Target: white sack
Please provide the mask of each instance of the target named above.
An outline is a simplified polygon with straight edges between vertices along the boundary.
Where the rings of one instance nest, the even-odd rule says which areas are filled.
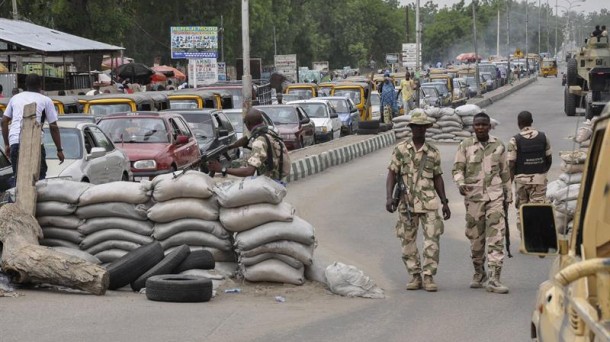
[[[284,201],[279,204],[275,204],[263,203],[234,208],[220,208],[220,221],[226,229],[232,232],[241,232],[261,225],[273,221],[289,222],[293,220],[296,209],[290,204]]]
[[[473,116],[462,116],[461,119],[463,125],[466,126],[472,126],[473,124]]]
[[[164,223],[186,218],[191,218],[212,221],[218,220],[219,211],[217,202],[215,198],[206,199],[190,198],[180,198],[154,204],[148,211],[147,218],[152,221]]]
[[[55,201],[73,204],[77,204],[82,193],[90,187],[93,186],[89,183],[78,182],[59,178],[50,178],[38,181],[36,184],[37,198],[37,202]]]
[[[580,143],[581,143],[591,138],[592,134],[592,130],[590,126],[586,125],[579,128],[578,128],[576,136],[574,137],[574,141]]]
[[[108,229],[106,230],[102,230],[85,237],[80,244],[81,249],[86,250],[92,247],[105,241],[112,240],[117,240],[128,241],[136,243],[143,245],[150,243],[154,241],[151,237],[137,234],[128,231],[117,229]]]
[[[296,259],[287,255],[274,253],[265,253],[250,257],[240,257],[238,262],[242,265],[247,266],[251,266],[253,265],[269,259],[276,259],[285,263],[296,269],[303,267],[303,263]]]
[[[216,248],[210,247],[201,246],[189,245],[189,248],[191,252],[199,250],[206,250],[210,252],[212,256],[216,263],[221,262],[237,262],[237,256],[233,250],[220,250]],[[164,249],[164,254],[166,255],[170,253],[175,249],[181,246],[172,246]]]
[[[119,229],[124,230],[141,235],[151,236],[153,232],[153,226],[152,222],[118,217],[101,217],[99,218],[92,218],[85,221],[78,229],[79,232],[86,235],[90,235],[98,231],[109,229]]]
[[[395,123],[403,123],[408,124],[411,120],[411,115],[402,115],[395,117],[391,120]]]
[[[264,253],[275,253],[288,255],[300,261],[305,265],[311,265],[313,257],[313,252],[316,244],[313,244],[308,246],[294,241],[275,241],[254,248],[250,250],[246,250],[240,251],[240,256],[249,257],[255,256]]]
[[[563,162],[567,164],[584,164],[586,160],[587,156],[587,152],[579,150],[574,150],[576,151],[561,151],[560,150],[559,155]]]
[[[577,199],[578,197],[581,186],[580,182],[576,184],[572,184],[565,187],[559,190],[555,193],[554,198],[556,202],[563,202]]]
[[[142,245],[134,242],[121,240],[106,240],[91,247],[85,250],[90,254],[94,255],[106,250],[119,249],[129,251],[133,250],[142,246]]]
[[[560,190],[568,186],[567,185],[567,184],[560,179],[556,180],[548,183],[547,186],[546,197],[551,200],[555,200],[556,198],[556,193]]]
[[[225,208],[231,208],[260,203],[268,203],[277,204],[282,201],[286,194],[286,187],[265,176],[259,176],[257,177],[248,177],[238,181],[232,182],[228,182],[215,186],[214,191],[218,197],[219,204]]]
[[[315,234],[313,226],[306,221],[296,216],[292,222],[270,222],[252,229],[236,234],[235,239],[235,246],[237,250],[249,250],[269,242],[285,240],[298,242],[305,245],[312,245],[315,241]]]
[[[567,184],[574,184],[581,183],[582,178],[583,174],[581,173],[574,173],[572,174],[562,173],[559,177],[560,180]]]
[[[562,161],[561,163],[560,170],[566,173],[570,174],[579,173],[583,173],[584,171],[584,164],[569,164],[564,162],[566,161]]]
[[[442,107],[440,111],[443,117],[444,118],[449,116],[453,116],[455,111],[455,109],[450,107]]]
[[[83,219],[88,219],[100,217],[118,217],[139,220],[146,220],[147,205],[136,205],[128,203],[114,202],[110,202],[108,203],[103,203],[95,204],[79,207],[76,211],[76,216]]]
[[[54,201],[47,201],[43,202],[37,202],[36,207],[36,216],[66,216],[74,214],[77,208],[76,205],[64,202]]]
[[[462,117],[465,116],[473,116],[483,111],[481,109],[479,106],[472,104],[467,104],[457,107],[455,110],[455,114],[456,114]]]
[[[190,170],[176,175],[172,173],[157,176],[152,180],[153,191],[152,195],[156,202],[162,202],[177,198],[198,198],[205,199],[209,198],[213,195],[212,190],[214,182],[210,176],[201,172],[193,170]]]
[[[241,272],[246,280],[253,282],[272,282],[285,283],[297,285],[301,285],[305,282],[304,272],[304,268],[296,269],[276,259],[270,259],[248,267],[244,267]]]
[[[571,218],[575,215],[575,213],[577,205],[577,200],[570,200],[568,201],[558,202],[554,203],[556,212],[559,212],[564,214]]]
[[[329,288],[333,293],[350,297],[359,297],[379,299],[384,298],[384,291],[376,285],[374,281],[360,270],[353,266],[344,264],[339,262],[335,262],[327,267],[325,273]]]
[[[116,181],[92,186],[81,195],[79,201],[79,206],[84,206],[94,204],[110,202],[121,202],[135,204],[143,204],[149,201],[151,197],[151,182],[145,182],[141,183],[122,181]]]
[[[153,228],[153,237],[158,240],[162,240],[179,233],[187,231],[199,231],[209,233],[223,240],[229,239],[229,232],[217,221],[207,221],[196,219],[181,219],[175,221],[164,223],[156,223]]]
[[[198,231],[185,231],[187,232],[182,232],[160,241],[163,249],[166,249],[184,244],[191,246],[203,246],[216,248],[224,251],[231,250],[231,242],[228,240],[223,240],[209,233]]]

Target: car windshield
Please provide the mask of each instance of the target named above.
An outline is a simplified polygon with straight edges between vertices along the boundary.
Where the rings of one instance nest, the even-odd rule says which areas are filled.
[[[124,112],[131,112],[131,106],[126,103],[121,104],[96,104],[90,105],[89,110],[91,115],[98,116],[104,116],[110,114]]]
[[[432,86],[437,89],[440,94],[444,94],[448,93],[448,89],[446,87],[443,83],[431,83],[430,86]]]
[[[328,101],[333,108],[334,108],[336,112],[340,113],[344,113],[349,112],[349,108],[348,105],[347,100],[339,99],[330,99]]]
[[[298,96],[303,99],[309,99],[313,97],[313,92],[311,89],[293,88],[289,88],[287,92],[288,94],[292,94]]]
[[[196,100],[194,99],[189,100],[187,99],[182,99],[180,100],[170,100],[170,108],[173,109],[196,109],[198,108],[198,104]]]
[[[351,98],[355,105],[357,105],[361,103],[360,89],[334,89],[333,97],[334,96],[339,96]]]
[[[214,125],[212,120],[212,116],[208,113],[180,113],[187,122],[193,133],[198,140],[215,137],[214,130]]]
[[[332,88],[331,86],[320,86],[318,90],[319,96],[330,96],[330,95]]]
[[[275,125],[294,124],[298,124],[298,119],[296,111],[292,108],[288,107],[276,107],[270,106],[272,107],[264,107],[259,109],[263,110]]]
[[[380,106],[380,95],[378,94],[371,94],[371,105],[376,106]]]
[[[83,151],[82,148],[82,143],[81,132],[75,128],[60,128],[60,135],[65,159],[81,159]],[[49,128],[47,126],[44,130],[43,143],[47,159],[54,160],[58,159],[56,147],[52,139]]]
[[[98,125],[110,138],[115,143],[169,143],[169,134],[162,118],[157,118],[123,117],[121,118],[110,118],[101,120]]]
[[[309,117],[314,118],[326,118],[329,116],[328,115],[325,109],[325,105],[322,103],[299,103],[298,105],[307,113]]]
[[[239,112],[230,112],[224,111],[225,114],[228,118],[237,133],[242,133],[243,131],[243,117],[241,111]]]
[[[421,87],[423,93],[425,97],[437,97],[437,93],[433,90],[436,88],[430,87]]]

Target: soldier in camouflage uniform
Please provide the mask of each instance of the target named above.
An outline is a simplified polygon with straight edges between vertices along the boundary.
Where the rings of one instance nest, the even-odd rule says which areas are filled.
[[[208,164],[208,170],[216,172],[222,172],[223,177],[229,174],[236,176],[244,177],[253,176],[254,174],[267,176],[277,181],[282,182],[286,180],[290,173],[291,162],[286,148],[282,140],[274,132],[269,131],[263,120],[262,113],[257,109],[250,109],[246,115],[244,122],[246,126],[251,133],[251,142],[252,151],[245,167],[237,168],[225,168],[217,161],[210,161]]]
[[[441,160],[439,150],[430,143],[425,142],[425,131],[432,124],[421,109],[412,114],[410,125],[413,134],[413,138],[400,143],[395,147],[388,170],[386,185],[386,191],[387,195],[386,208],[389,212],[399,211],[399,220],[396,226],[396,233],[402,244],[402,259],[408,271],[413,277],[407,285],[407,290],[416,290],[423,287],[426,291],[432,292],[437,291],[437,286],[432,278],[436,274],[439,260],[439,241],[444,229],[442,220],[438,213],[439,201],[436,194],[440,197],[444,219],[449,219],[451,215],[446,197],[440,164]],[[417,232],[421,222],[424,237],[423,248],[423,267],[422,267],[416,242]],[[393,197],[393,190],[397,180],[400,176],[407,191],[401,195],[398,204]]]
[[[508,288],[500,283],[500,277],[504,256],[504,244],[505,230],[503,202],[512,203],[512,194],[510,184],[510,175],[507,163],[504,144],[495,137],[489,135],[490,125],[490,117],[484,113],[480,113],[474,116],[473,125],[475,133],[474,137],[464,139],[459,145],[453,169],[453,176],[461,194],[465,197],[466,215],[466,235],[471,243],[471,256],[475,271],[470,288],[482,288],[487,280],[486,287],[488,291],[498,293],[508,293]],[[489,269],[489,275],[485,271],[485,249],[487,245],[487,261]]]
[[[515,205],[518,211],[522,204],[531,203],[546,203],[546,197],[547,177],[546,175],[552,164],[552,154],[550,142],[547,136],[543,133],[531,127],[533,122],[532,113],[525,111],[518,114],[518,126],[520,129],[520,133],[511,138],[508,145],[507,159],[509,166],[511,177],[515,185]],[[521,234],[520,221],[520,215],[517,215],[517,227]],[[519,249],[523,252],[523,244]]]

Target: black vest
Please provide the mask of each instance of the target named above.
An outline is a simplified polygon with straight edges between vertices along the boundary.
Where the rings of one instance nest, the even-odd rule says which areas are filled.
[[[528,139],[519,134],[515,135],[514,137],[516,141],[517,149],[517,158],[515,164],[515,174],[538,174],[547,172],[546,153],[546,138],[544,132],[540,132],[534,139]]]

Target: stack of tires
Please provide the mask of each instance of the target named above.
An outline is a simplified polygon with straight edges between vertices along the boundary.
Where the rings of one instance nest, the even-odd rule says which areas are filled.
[[[84,222],[75,215],[80,195],[92,186],[87,183],[81,183],[55,178],[40,181],[36,183],[37,199],[36,217],[42,229],[44,238],[40,240],[40,244],[44,246],[57,247],[65,247],[78,250],[84,236],[76,229]]]
[[[79,245],[80,249],[96,257],[104,264],[115,261],[129,252],[141,246],[152,242],[152,224],[147,221],[146,213],[151,197],[151,187],[150,182],[137,183],[120,181],[92,186],[82,193],[79,199],[79,205],[75,215],[79,218],[85,220],[77,229],[84,237]]]
[[[220,185],[216,190],[221,206],[220,220],[227,230],[235,232],[235,246],[238,256],[241,277],[249,281],[256,282],[262,281],[286,283],[301,285],[305,282],[304,271],[304,266],[312,264],[315,245],[314,229],[309,223],[295,216],[294,206],[282,201],[287,192],[283,186],[266,177],[257,177]]]
[[[227,262],[234,262],[236,259],[231,247],[232,243],[230,235],[219,222],[219,209],[218,202],[212,191],[215,182],[206,174],[191,170],[177,175],[169,174],[158,176],[152,181],[152,194],[155,204],[148,210],[147,217],[153,224],[153,237],[160,242],[166,253],[170,253],[178,246],[187,245],[191,251],[206,250],[210,252],[216,261]]]

